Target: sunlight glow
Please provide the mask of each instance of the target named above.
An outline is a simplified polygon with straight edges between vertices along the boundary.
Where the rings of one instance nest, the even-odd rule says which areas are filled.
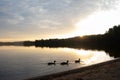
[[[117,25],[120,24],[120,15],[119,17],[120,12],[120,8],[116,8],[118,9],[107,11],[100,11],[96,12],[84,19],[79,21],[75,24],[76,28],[76,34],[78,35],[82,35],[80,36],[85,35],[98,34],[102,34],[106,32],[109,28],[115,26],[113,25]]]

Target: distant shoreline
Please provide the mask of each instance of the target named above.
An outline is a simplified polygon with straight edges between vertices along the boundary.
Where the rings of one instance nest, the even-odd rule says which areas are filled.
[[[106,62],[101,63],[85,67],[72,70],[67,71],[54,74],[43,76],[35,77],[27,79],[24,80],[85,80],[89,79],[90,80],[97,80],[98,77],[98,80],[116,80],[120,79],[120,58],[116,58],[118,59],[108,61]]]
[[[0,46],[23,46],[23,42],[25,41],[21,41],[17,42],[0,42]]]

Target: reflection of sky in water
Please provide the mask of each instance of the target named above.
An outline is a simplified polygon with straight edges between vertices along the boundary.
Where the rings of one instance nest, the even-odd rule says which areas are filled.
[[[8,47],[2,46],[4,47],[0,47],[0,65],[1,63],[0,70],[0,79],[4,80],[10,80],[8,79],[17,80],[22,79],[34,76],[46,75],[47,74],[59,72],[63,71],[77,68],[93,64],[101,62],[112,59],[114,59],[108,55],[110,54],[106,54],[104,51],[100,51],[84,50],[83,49],[79,50],[70,48],[44,48],[26,47],[14,47],[10,46]],[[62,66],[58,63],[65,61],[68,60],[70,61],[70,65],[68,66]],[[56,66],[48,66],[47,63],[52,61],[56,60],[57,62]],[[76,64],[75,65],[74,60],[78,59],[79,57],[82,61],[81,64]]]
[[[93,64],[106,61],[111,59],[115,59],[114,58],[109,56],[109,54],[108,54],[103,51],[99,51],[95,50],[96,51],[89,50],[79,49],[81,50],[76,49],[72,49],[66,48],[64,50],[66,51],[75,53],[75,55],[77,55],[81,60],[82,61],[86,64]]]

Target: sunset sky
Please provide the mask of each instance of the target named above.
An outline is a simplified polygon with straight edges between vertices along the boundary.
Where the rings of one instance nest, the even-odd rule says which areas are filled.
[[[120,0],[0,0],[0,41],[11,41],[30,40],[40,39],[45,38],[43,39],[50,38],[64,38],[68,37],[79,36],[95,34],[101,34],[106,32],[109,28],[114,26],[120,24]]]

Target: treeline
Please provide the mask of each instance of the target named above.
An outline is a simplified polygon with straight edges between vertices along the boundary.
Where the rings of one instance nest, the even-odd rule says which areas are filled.
[[[120,25],[116,26],[113,26],[115,27],[109,29],[105,34],[93,35],[86,36],[80,37],[78,37],[80,36],[71,38],[63,39],[50,39],[42,40],[44,39],[32,41],[25,41],[24,44],[26,46],[31,46],[35,45],[37,47],[84,47],[82,48],[86,47],[101,48],[106,47],[104,48],[109,47],[119,47],[120,39]]]
[[[0,46],[13,46],[11,45],[16,46],[23,46],[23,42],[21,41],[17,42],[0,42]]]

